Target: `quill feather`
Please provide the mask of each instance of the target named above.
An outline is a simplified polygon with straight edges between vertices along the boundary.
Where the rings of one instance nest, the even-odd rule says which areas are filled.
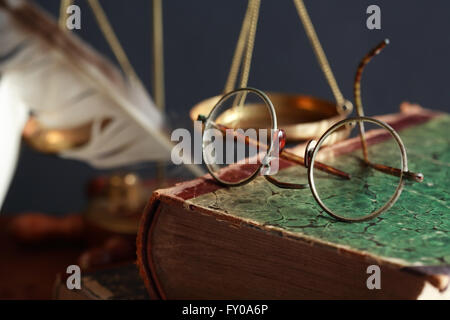
[[[125,79],[116,68],[77,37],[70,33],[62,31],[56,23],[45,13],[36,7],[24,1],[16,0],[0,0],[0,81],[2,88],[8,88],[8,92],[1,91],[2,96],[0,107],[3,113],[17,113],[17,122],[14,127],[9,128],[15,137],[19,136],[24,124],[23,113],[32,112],[39,122],[48,128],[64,129],[92,123],[89,142],[75,149],[66,150],[61,153],[62,157],[77,159],[88,163],[98,168],[113,168],[147,161],[168,160],[173,145],[164,131],[164,120],[139,80],[134,78]],[[17,146],[8,151],[12,154],[10,161],[16,161],[18,140],[10,138]],[[204,172],[193,165],[188,168],[198,176]],[[4,109],[21,109],[12,111]],[[2,192],[0,187],[0,201]]]
[[[0,158],[0,167],[2,171],[0,182],[0,207],[4,200],[11,180],[13,176],[17,162],[19,150],[21,135],[22,130],[28,117],[28,111],[25,105],[23,104],[15,97],[11,93],[6,82],[0,81],[0,145],[2,149],[2,155]]]

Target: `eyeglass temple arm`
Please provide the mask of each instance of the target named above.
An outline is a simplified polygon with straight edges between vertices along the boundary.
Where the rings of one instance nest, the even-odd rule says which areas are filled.
[[[315,166],[320,170],[340,177],[344,179],[350,179],[350,175],[342,171],[327,165],[320,162],[315,162]],[[293,153],[285,150],[280,150],[279,157],[283,159],[300,165],[306,167],[304,158]],[[245,143],[251,145],[268,149],[267,145],[254,140],[247,136],[240,134],[233,129],[233,134],[236,139],[239,139]],[[214,127],[223,133],[225,133],[229,128],[223,125],[219,125],[215,123],[211,123]],[[206,117],[202,115],[198,115],[198,121],[206,122]],[[285,185],[285,183],[278,182],[281,185]],[[296,185],[295,183],[290,185]],[[296,188],[295,186],[290,188]],[[277,186],[279,185],[275,183]]]
[[[408,180],[416,182],[421,182],[425,179],[422,173],[416,173],[408,171],[404,172],[403,173],[401,169],[395,168],[381,164],[378,164],[364,161],[365,164],[381,172],[395,176],[399,177],[402,175]]]
[[[364,160],[365,164],[379,171],[392,175],[400,177],[402,174],[409,180],[417,182],[422,182],[424,178],[423,173],[406,172],[402,172],[402,169],[395,168],[380,164],[371,163],[368,156],[368,150],[367,143],[365,137],[365,132],[363,123],[359,123],[360,136]],[[354,96],[357,114],[360,117],[364,116],[364,112],[362,104],[361,93],[361,81],[363,72],[366,65],[371,61],[373,57],[379,54],[389,43],[389,39],[385,39],[368,53],[364,56],[359,65],[356,72],[354,83]]]
[[[358,66],[355,76],[353,89],[354,93],[355,104],[357,113],[359,117],[363,117],[364,113],[361,96],[361,81],[363,72],[366,65],[371,61],[373,57],[377,55],[389,44],[389,40],[385,39],[363,57]],[[365,135],[364,125],[361,122],[359,128],[360,132],[360,136],[362,147],[363,154],[365,162],[369,164],[368,154],[368,150]]]

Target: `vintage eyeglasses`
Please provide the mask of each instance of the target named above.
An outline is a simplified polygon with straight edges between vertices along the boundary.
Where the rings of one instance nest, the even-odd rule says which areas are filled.
[[[212,177],[221,184],[229,187],[246,184],[262,173],[269,182],[281,188],[294,189],[310,188],[315,200],[326,213],[339,220],[352,222],[370,220],[392,207],[401,194],[406,180],[420,182],[424,179],[422,173],[413,173],[408,170],[406,149],[397,132],[385,122],[363,115],[360,94],[360,83],[363,67],[387,44],[386,40],[364,57],[359,66],[355,79],[355,101],[359,116],[339,121],[327,130],[317,141],[313,140],[307,144],[304,158],[284,149],[285,135],[283,130],[278,129],[275,108],[265,93],[255,88],[241,88],[225,94],[215,106],[207,117],[200,115],[199,119],[204,123],[203,140],[203,159]],[[307,168],[308,183],[295,181],[295,165],[276,173],[277,169],[285,167],[287,163],[294,163]],[[351,130],[358,127],[359,138],[351,139],[338,146],[333,146],[337,136],[344,130]],[[248,122],[250,113],[252,121]]]

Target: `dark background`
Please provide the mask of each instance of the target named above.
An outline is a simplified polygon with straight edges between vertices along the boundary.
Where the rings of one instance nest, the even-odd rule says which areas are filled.
[[[416,102],[427,108],[449,111],[450,37],[450,2],[446,0],[424,1],[304,0],[344,97],[352,99],[352,83],[357,64],[366,52],[387,36],[392,42],[368,67],[363,78],[362,91],[366,115],[396,112],[401,101]],[[187,113],[193,105],[206,98],[220,93],[224,85],[246,5],[244,0],[169,0],[164,2],[166,90],[167,115],[172,127],[192,127]],[[333,96],[319,68],[292,1],[288,0],[263,0],[258,28],[253,62],[248,86],[271,91],[304,93],[333,100]],[[57,214],[82,210],[85,204],[84,185],[89,178],[101,173],[82,163],[34,153],[24,144],[14,180],[1,212],[12,213],[28,210],[36,210]],[[151,0],[102,0],[102,4],[131,60],[144,83],[151,87]],[[84,0],[74,2],[82,8],[81,30],[75,32],[114,61],[113,56]],[[367,30],[366,25],[366,7],[374,3],[381,7],[381,30]],[[59,12],[59,0],[39,0],[38,3],[55,15]]]

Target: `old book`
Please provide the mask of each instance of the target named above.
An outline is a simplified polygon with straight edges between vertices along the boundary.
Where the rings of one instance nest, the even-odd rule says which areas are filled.
[[[150,297],[156,299],[402,299],[449,298],[450,254],[450,212],[448,203],[450,150],[449,145],[450,116],[404,105],[405,112],[384,117],[400,134],[408,150],[410,169],[424,172],[425,182],[407,186],[395,206],[374,220],[356,223],[340,222],[322,214],[319,206],[315,204],[309,189],[296,191],[276,188],[261,177],[244,186],[224,189],[207,176],[155,192],[149,202],[142,218],[137,243],[138,265]],[[369,289],[367,285],[371,265],[379,266],[381,289]],[[304,169],[288,167],[284,173],[306,178]],[[345,147],[353,144],[350,139],[339,144]]]
[[[81,280],[81,289],[67,289],[66,280],[62,275],[58,276],[54,286],[54,298],[60,300],[137,300],[148,299],[148,295],[141,278],[139,276],[138,270],[135,264],[128,264],[117,266],[107,269],[99,270],[82,275]]]

